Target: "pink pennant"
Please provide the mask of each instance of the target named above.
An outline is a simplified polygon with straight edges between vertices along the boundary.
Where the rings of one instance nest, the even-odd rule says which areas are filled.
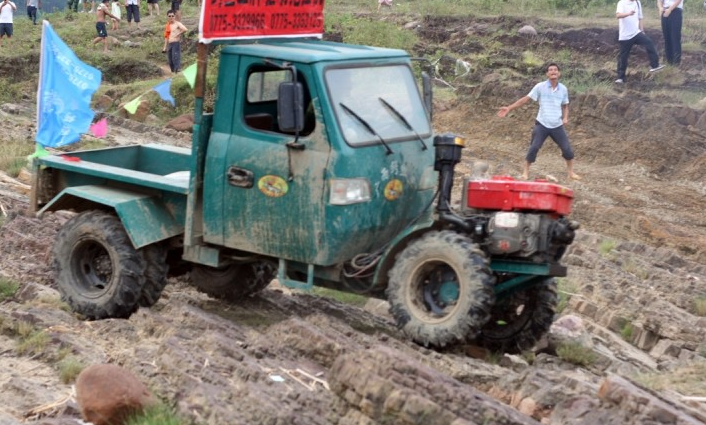
[[[95,138],[102,138],[106,136],[108,130],[107,121],[106,117],[102,119],[95,123],[91,125],[89,129]]]

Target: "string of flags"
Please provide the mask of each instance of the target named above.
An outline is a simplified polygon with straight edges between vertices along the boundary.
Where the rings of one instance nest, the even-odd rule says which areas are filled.
[[[125,104],[123,108],[131,114],[134,114],[142,101],[142,96],[151,91],[155,91],[159,95],[161,99],[168,102],[173,106],[175,106],[175,102],[170,92],[172,79],[170,78],[141,94],[136,98]],[[194,88],[197,69],[195,62],[181,72],[192,89]]]

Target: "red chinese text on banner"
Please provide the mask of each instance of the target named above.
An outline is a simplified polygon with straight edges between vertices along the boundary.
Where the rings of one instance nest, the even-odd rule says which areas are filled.
[[[199,26],[199,41],[206,43],[218,40],[227,40],[276,37],[316,37],[320,38],[323,33],[323,12],[324,0],[203,0],[201,16]]]

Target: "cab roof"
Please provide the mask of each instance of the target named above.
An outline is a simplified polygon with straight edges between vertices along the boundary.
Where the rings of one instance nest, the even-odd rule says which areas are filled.
[[[230,45],[223,48],[222,54],[230,54],[245,55],[303,63],[312,63],[325,61],[386,58],[405,57],[410,56],[402,50],[340,43],[316,40],[262,40],[254,43]]]

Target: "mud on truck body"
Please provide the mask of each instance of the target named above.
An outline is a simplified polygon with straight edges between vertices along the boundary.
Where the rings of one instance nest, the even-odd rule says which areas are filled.
[[[221,48],[214,112],[204,113],[205,65],[198,71],[192,149],[150,144],[71,152],[71,158],[56,154],[35,160],[32,202],[40,215],[61,209],[77,212],[60,230],[53,249],[53,266],[60,293],[72,309],[89,319],[130,316],[138,307],[155,305],[170,275],[188,273],[196,288],[216,298],[239,301],[261,290],[273,279],[294,288],[326,287],[388,300],[396,323],[411,340],[432,347],[471,341],[495,350],[516,352],[529,348],[549,329],[557,304],[555,277],[567,275],[559,260],[574,236],[575,223],[568,220],[573,195],[570,189],[544,182],[521,182],[506,178],[464,181],[461,209],[450,207],[455,165],[460,161],[464,140],[453,134],[433,135],[431,123],[432,97],[430,77],[423,73],[421,94],[410,58],[404,51],[319,41],[268,41]],[[199,45],[199,56],[205,64],[206,48]]]

